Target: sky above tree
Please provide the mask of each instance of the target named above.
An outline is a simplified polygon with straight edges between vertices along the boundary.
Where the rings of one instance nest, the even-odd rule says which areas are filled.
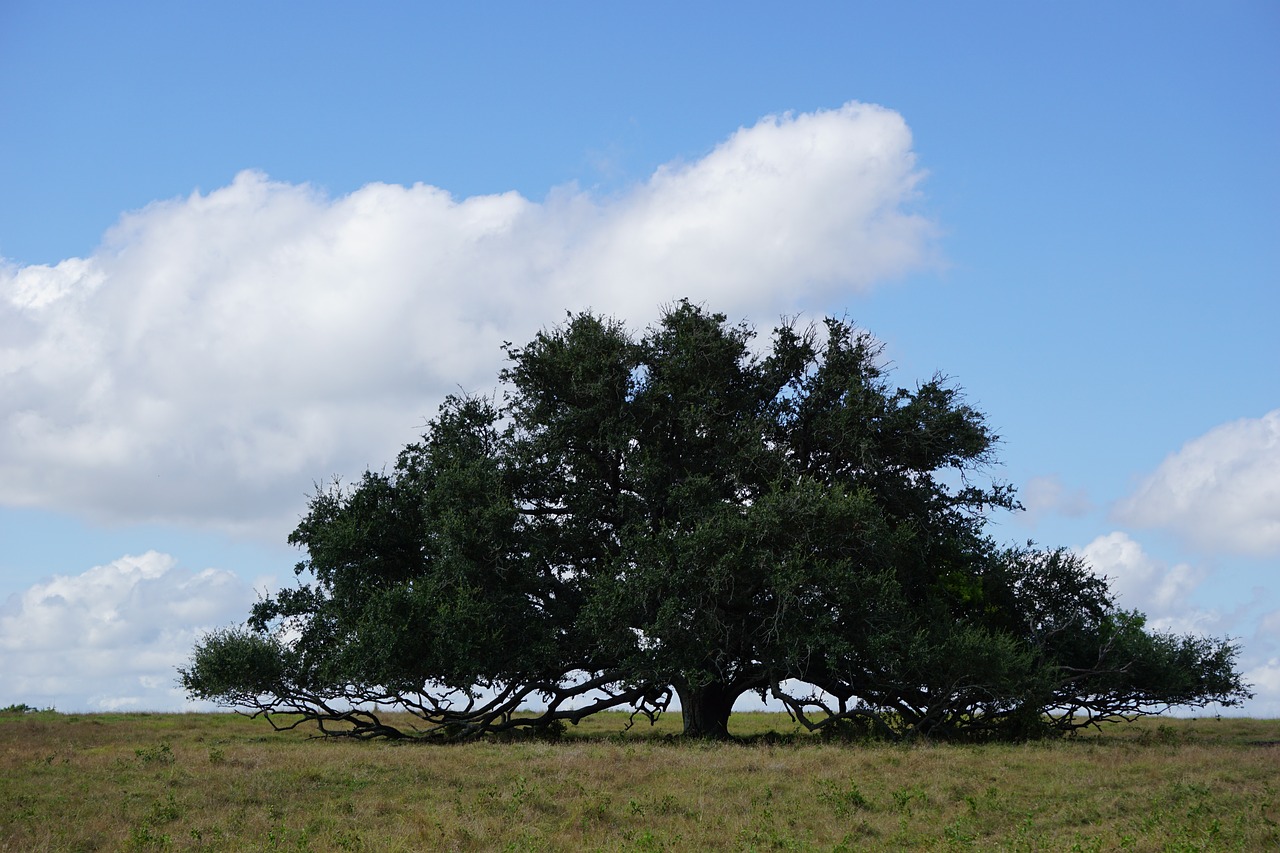
[[[638,330],[683,296],[768,330],[784,317],[845,316],[878,336],[902,386],[948,374],[1003,438],[992,476],[1018,485],[1025,511],[994,517],[996,537],[1075,548],[1157,627],[1239,637],[1242,667],[1258,694],[1243,713],[1280,716],[1280,333],[1280,53],[1280,14],[1271,3],[1172,3],[1153,11],[1105,4],[811,4],[786,11],[763,4],[651,5],[633,11],[583,4],[432,9],[413,4],[105,5],[17,0],[0,13],[0,454],[0,706],[20,702],[69,710],[187,708],[174,674],[201,632],[242,620],[258,594],[288,583],[299,554],[284,544],[317,482],[388,465],[449,393],[492,391],[506,341],[521,342],[579,309],[611,313]]]

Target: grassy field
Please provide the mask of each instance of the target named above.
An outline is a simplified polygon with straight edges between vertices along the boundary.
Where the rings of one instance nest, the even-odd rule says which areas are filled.
[[[724,744],[682,743],[667,736],[679,722],[674,715],[661,727],[620,734],[625,716],[596,717],[561,740],[440,746],[310,740],[305,732],[275,733],[265,724],[231,715],[63,715],[46,712],[0,715],[0,850],[473,850],[884,850],[1280,850],[1280,720],[1151,720],[1065,741],[1016,745],[856,745],[825,743],[807,736]],[[738,734],[794,731],[786,716],[737,713],[731,722]]]

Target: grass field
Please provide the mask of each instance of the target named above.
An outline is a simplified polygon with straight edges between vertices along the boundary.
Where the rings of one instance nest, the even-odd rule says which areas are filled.
[[[0,714],[0,850],[475,850],[1025,850],[1280,850],[1280,720],[1149,720],[1070,740],[1018,745],[849,745],[796,736],[723,744],[684,743],[669,737],[679,717],[622,735],[625,716],[601,715],[566,733],[562,740],[439,746],[311,740],[305,732],[274,733],[266,724],[232,715],[69,715],[42,713]],[[794,732],[785,715],[734,714],[735,733]]]

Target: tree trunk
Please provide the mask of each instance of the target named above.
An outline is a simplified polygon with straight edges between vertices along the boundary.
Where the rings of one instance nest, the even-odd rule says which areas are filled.
[[[721,740],[729,738],[727,723],[732,707],[742,690],[733,690],[724,682],[714,681],[696,688],[685,686],[676,688],[680,699],[684,728],[684,735],[688,737]]]

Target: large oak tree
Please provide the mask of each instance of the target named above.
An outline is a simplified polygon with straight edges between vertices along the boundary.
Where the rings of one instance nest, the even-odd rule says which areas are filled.
[[[1012,489],[982,478],[997,438],[951,384],[938,376],[908,391],[889,384],[875,340],[839,319],[806,330],[783,324],[758,348],[751,329],[683,301],[639,337],[615,321],[584,312],[508,353],[501,397],[448,399],[419,442],[404,448],[391,472],[367,472],[355,486],[320,489],[290,540],[308,555],[297,567],[299,585],[258,602],[247,624],[203,638],[180,677],[190,695],[256,711],[289,726],[311,720],[332,735],[462,739],[518,728],[541,729],[615,707],[653,717],[678,696],[686,735],[724,737],[735,700],[751,690],[780,701],[805,726],[898,736],[1027,737],[1179,705],[1234,704],[1249,695],[1234,665],[1237,648],[1228,641],[1147,631],[1141,614],[1117,609],[1104,581],[1067,550],[999,547],[984,531],[989,511],[1016,507]],[[383,708],[413,712],[415,726],[391,725]]]

